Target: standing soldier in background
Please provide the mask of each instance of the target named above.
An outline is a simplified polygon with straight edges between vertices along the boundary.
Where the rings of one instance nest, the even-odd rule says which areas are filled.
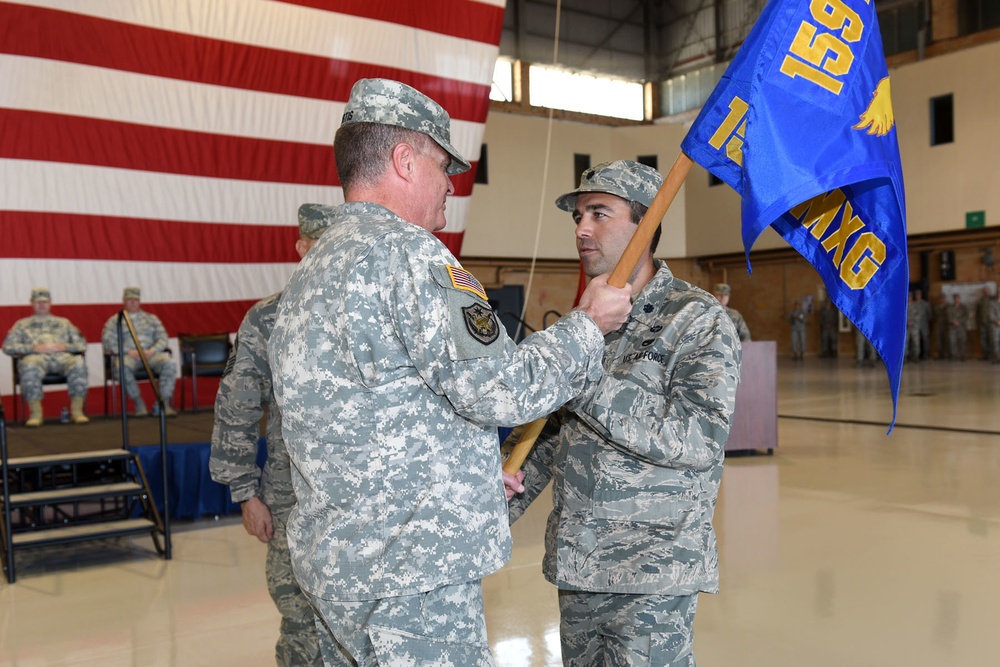
[[[932,309],[930,303],[923,298],[922,290],[916,290],[914,293],[914,306],[916,310],[917,318],[917,325],[920,355],[920,360],[925,360],[929,359],[931,355],[930,346],[930,326],[932,314]]]
[[[740,312],[735,309],[728,306],[731,295],[731,290],[730,285],[723,283],[719,283],[715,285],[714,294],[716,298],[722,305],[732,320],[737,331],[741,342],[751,341],[751,334],[745,320]]]
[[[934,308],[934,325],[935,337],[938,353],[938,359],[945,360],[949,358],[949,326],[947,314],[948,305],[946,296],[942,294],[939,298],[937,304]]]
[[[788,318],[791,328],[793,360],[802,360],[804,357],[806,322],[806,312],[802,309],[800,301],[795,301],[793,309]]]
[[[990,303],[989,317],[992,331],[992,349],[991,363],[996,364],[1000,363],[1000,290],[999,288]]]
[[[168,335],[159,317],[140,309],[140,287],[126,287],[123,291],[123,306],[128,313],[151,370],[158,377],[159,389],[164,405],[164,415],[171,417],[178,415],[171,405],[177,373],[177,367],[168,351]],[[118,313],[108,319],[102,330],[102,343],[106,354],[115,355],[124,353],[124,379],[118,379],[119,366],[116,358],[112,366],[114,377],[123,383],[126,393],[133,401],[135,408],[134,416],[141,417],[149,414],[134,375],[142,363],[134,341],[125,327],[122,342],[123,348],[119,351],[118,324]]]
[[[50,291],[46,288],[36,288],[31,291],[32,316],[18,320],[6,336],[2,348],[7,355],[16,358],[22,393],[29,406],[29,417],[25,423],[26,427],[40,427],[44,421],[42,404],[43,394],[42,378],[49,372],[58,372],[66,375],[70,402],[70,417],[74,424],[86,424],[90,420],[84,415],[83,407],[88,387],[87,369],[82,354],[86,348],[86,341],[79,330],[68,319],[51,315]]]
[[[968,308],[960,301],[960,295],[954,294],[952,303],[947,307],[946,315],[949,327],[949,353],[952,360],[966,361],[968,314]]]
[[[827,297],[819,311],[818,317],[820,332],[820,358],[836,358],[838,355],[838,311],[834,306],[831,299]]]
[[[981,359],[987,360],[992,358],[992,336],[990,314],[992,297],[988,286],[983,286],[981,297],[977,300],[975,309],[979,340],[981,351]]]
[[[919,361],[921,357],[919,322],[919,308],[916,303],[913,293],[908,294],[908,300],[906,312],[905,351],[904,359],[913,362]]]
[[[209,469],[213,480],[229,486],[233,502],[240,503],[245,531],[268,545],[265,573],[269,592],[282,617],[276,649],[276,663],[281,667],[323,664],[315,615],[309,602],[294,579],[286,534],[287,517],[295,502],[289,458],[281,432],[281,416],[274,399],[267,347],[281,296],[280,292],[258,302],[249,310],[239,328],[236,341],[222,378],[216,400]],[[330,224],[332,208],[316,204],[303,204],[299,209],[299,238],[294,246],[301,259]],[[256,464],[260,422],[266,405],[267,409],[267,459],[262,471]]]
[[[859,368],[864,367],[874,367],[876,361],[878,357],[874,348],[863,333],[855,325],[854,329],[856,350],[856,362],[855,366]]]

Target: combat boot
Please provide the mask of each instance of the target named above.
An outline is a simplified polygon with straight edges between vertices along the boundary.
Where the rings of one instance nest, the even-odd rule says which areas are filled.
[[[134,417],[145,417],[149,415],[148,409],[143,401],[140,399],[135,402],[135,410],[133,414]]]
[[[40,427],[43,423],[43,416],[42,401],[28,401],[29,413],[29,417],[25,423],[25,427]]]
[[[84,415],[83,411],[84,397],[71,397],[70,402],[70,413],[71,421],[75,424],[86,424],[90,421],[88,417]]]

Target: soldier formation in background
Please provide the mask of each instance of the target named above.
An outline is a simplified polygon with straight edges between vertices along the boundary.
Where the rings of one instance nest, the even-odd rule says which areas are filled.
[[[78,328],[67,319],[51,315],[51,292],[46,288],[36,288],[31,291],[30,299],[34,314],[15,323],[5,338],[2,348],[4,353],[16,359],[22,394],[28,405],[29,415],[25,425],[29,427],[41,427],[44,420],[42,401],[43,397],[43,377],[48,373],[58,373],[65,376],[68,387],[70,420],[76,424],[87,424],[89,420],[84,413],[84,404],[88,388],[87,370],[83,355],[86,349],[86,341]]]
[[[168,350],[168,335],[162,323],[158,317],[141,309],[140,301],[141,293],[139,287],[126,287],[123,291],[123,306],[128,313],[151,370],[158,379],[160,395],[164,404],[164,415],[173,417],[177,414],[171,404],[177,375],[177,367]],[[123,324],[122,348],[119,347],[118,324],[119,317],[117,313],[109,318],[103,327],[101,339],[105,354],[113,356],[111,367],[114,379],[122,383],[128,396],[134,403],[133,417],[147,416],[149,412],[143,400],[134,372],[143,365],[128,328]],[[121,353],[124,357],[124,379],[119,378],[119,368],[118,357]]]

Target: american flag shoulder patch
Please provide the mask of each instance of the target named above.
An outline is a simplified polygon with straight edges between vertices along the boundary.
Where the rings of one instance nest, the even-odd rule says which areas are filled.
[[[472,274],[457,266],[447,265],[446,267],[453,287],[457,289],[467,291],[474,294],[484,301],[488,301],[487,295],[485,290],[481,284]]]

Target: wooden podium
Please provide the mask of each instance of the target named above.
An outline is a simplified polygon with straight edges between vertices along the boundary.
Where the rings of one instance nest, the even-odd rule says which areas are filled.
[[[776,386],[777,378],[775,341],[747,341],[742,344],[741,378],[736,392],[735,407],[732,426],[725,450],[729,451],[766,449],[770,455],[777,446],[777,409]]]

